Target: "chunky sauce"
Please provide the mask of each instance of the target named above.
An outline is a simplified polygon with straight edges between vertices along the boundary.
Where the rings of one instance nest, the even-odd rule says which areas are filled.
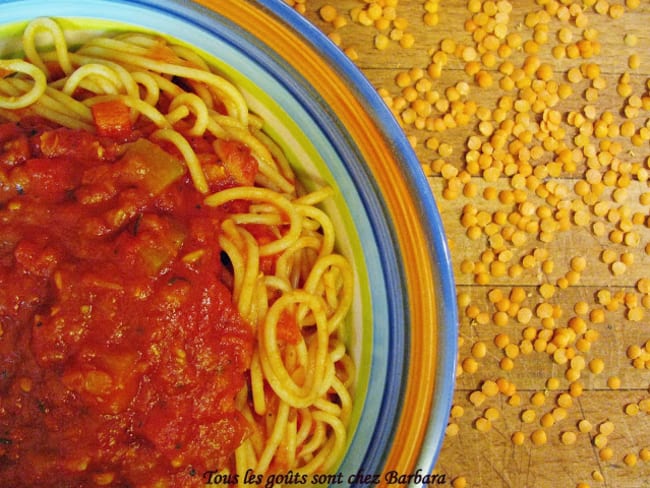
[[[224,212],[202,206],[202,196],[195,190],[179,155],[148,140],[145,131],[135,131],[120,139],[54,127],[37,119],[0,125],[0,486],[203,486],[204,473],[227,466],[235,448],[247,434],[245,423],[234,401],[245,382],[254,340],[250,327],[239,317],[227,286],[231,276],[216,240]],[[191,140],[213,189],[251,182],[257,168],[245,148],[229,143]]]

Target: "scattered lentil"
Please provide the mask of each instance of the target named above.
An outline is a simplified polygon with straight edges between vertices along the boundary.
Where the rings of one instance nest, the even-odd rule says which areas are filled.
[[[609,446],[604,446],[606,447],[600,448],[598,452],[600,460],[605,461],[609,461],[614,457],[614,453],[613,449]]]
[[[600,471],[598,470],[594,470],[592,473],[592,479],[595,481],[600,482],[604,481],[604,477]]]
[[[629,453],[625,455],[623,459],[624,463],[628,466],[635,466],[637,463],[637,458],[636,454],[632,453]]]
[[[572,445],[576,443],[577,437],[575,433],[571,431],[566,431],[561,433],[561,442],[565,445]]]
[[[601,423],[598,428],[599,433],[603,435],[607,436],[613,433],[615,428],[615,427],[613,422],[608,420]]]
[[[513,445],[519,446],[524,444],[525,440],[525,435],[523,432],[519,431],[515,431],[511,436],[511,441]]]
[[[531,433],[531,440],[535,446],[540,446],[546,443],[547,441],[547,436],[546,432],[542,429],[537,429]]]
[[[467,488],[467,481],[465,477],[461,476],[454,478],[451,485],[454,488]]]
[[[578,424],[578,428],[581,433],[587,433],[591,432],[593,427],[591,423],[586,419],[581,419]]]
[[[619,377],[615,376],[612,376],[608,378],[607,382],[607,386],[611,389],[615,390],[620,388],[621,384],[621,381]]]
[[[650,449],[645,447],[639,450],[639,459],[645,462],[650,461]]]
[[[530,409],[525,409],[521,414],[521,420],[525,423],[531,423],[535,420],[536,416],[536,414],[534,410]]]
[[[480,432],[488,432],[491,430],[492,426],[491,422],[486,418],[484,417],[480,417],[475,420],[475,424],[474,425],[476,430]]]

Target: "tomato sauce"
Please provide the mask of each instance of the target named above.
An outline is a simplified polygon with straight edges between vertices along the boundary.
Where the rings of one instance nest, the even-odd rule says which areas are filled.
[[[232,275],[218,245],[218,234],[225,211],[204,206],[179,155],[146,139],[146,130],[111,138],[58,127],[37,119],[0,125],[0,486],[38,486],[59,487],[104,486],[136,487],[153,486],[187,487],[204,485],[204,473],[229,466],[234,450],[248,433],[245,421],[235,406],[235,398],[245,384],[255,335],[238,314],[228,287]],[[251,182],[257,169],[243,146],[192,141],[213,189]]]

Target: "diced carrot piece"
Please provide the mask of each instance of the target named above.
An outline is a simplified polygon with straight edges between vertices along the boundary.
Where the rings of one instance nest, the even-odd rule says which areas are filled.
[[[114,138],[125,138],[131,134],[132,128],[129,109],[121,100],[111,100],[109,101],[97,103],[92,106],[92,113],[96,129],[99,135]]]

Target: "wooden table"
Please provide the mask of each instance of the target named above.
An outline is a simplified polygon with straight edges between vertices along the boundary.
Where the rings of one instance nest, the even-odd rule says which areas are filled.
[[[349,54],[391,105],[413,143],[441,210],[451,249],[460,305],[459,372],[452,413],[437,467],[452,486],[495,487],[641,487],[650,485],[650,438],[649,405],[650,297],[646,277],[650,276],[649,145],[650,3],[575,1],[404,1],[366,3],[354,0],[331,0],[336,16],[330,19],[324,0],[303,0],[295,5]],[[379,12],[384,16],[383,26],[365,21]],[[378,7],[393,3],[393,10]],[[450,104],[436,100],[457,100]]]

